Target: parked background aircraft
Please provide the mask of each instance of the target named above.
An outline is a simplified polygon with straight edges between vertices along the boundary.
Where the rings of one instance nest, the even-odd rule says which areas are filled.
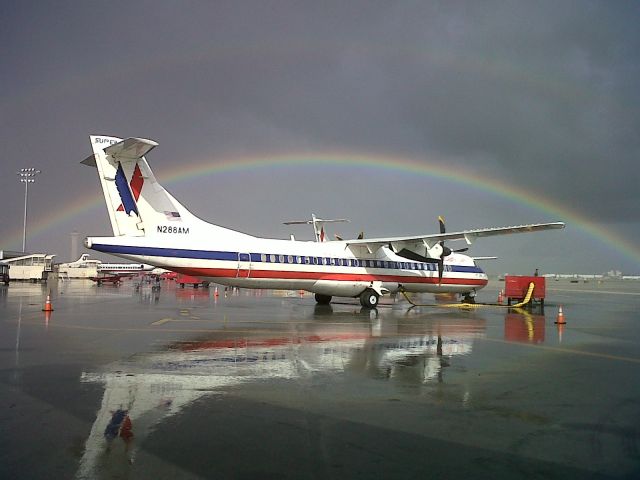
[[[154,266],[140,263],[109,263],[96,259],[91,259],[89,254],[84,253],[78,259],[72,262],[61,264],[61,266],[68,267],[95,267],[98,273],[113,274],[132,274],[151,271],[155,268]]]
[[[152,265],[137,263],[104,263],[104,262],[98,265],[98,273],[121,274],[134,274],[146,272],[151,272],[156,267]]]
[[[410,292],[459,293],[468,298],[488,283],[487,275],[477,266],[472,257],[461,254],[469,248],[453,250],[444,242],[464,240],[469,245],[481,237],[563,228],[565,224],[560,222],[468,230],[447,234],[443,218],[440,218],[440,233],[414,236],[345,240],[326,242],[271,239],[257,237],[205,222],[192,214],[158,183],[144,156],[158,144],[154,141],[140,138],[123,139],[104,136],[90,136],[94,154],[81,162],[97,168],[114,235],[110,237],[87,237],[84,244],[88,248],[209,280],[225,285],[252,288],[302,289],[315,293],[318,303],[330,303],[332,296],[359,297],[362,305],[369,308],[375,307],[381,295],[402,290]]]

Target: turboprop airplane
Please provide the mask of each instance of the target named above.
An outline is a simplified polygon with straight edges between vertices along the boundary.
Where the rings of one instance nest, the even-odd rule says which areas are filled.
[[[81,163],[97,168],[114,236],[108,237],[87,237],[84,244],[87,248],[208,280],[228,286],[301,290],[313,292],[318,303],[329,303],[333,296],[359,298],[364,308],[376,308],[380,296],[402,290],[409,292],[458,293],[470,298],[488,283],[487,275],[475,263],[472,257],[460,253],[468,249],[451,250],[444,241],[463,240],[469,245],[481,237],[564,228],[564,223],[560,222],[469,230],[447,233],[441,217],[439,233],[413,236],[329,241],[302,241],[261,238],[205,222],[191,213],[158,183],[145,158],[146,154],[158,145],[155,141],[139,138],[124,139],[106,136],[90,136],[93,154]]]

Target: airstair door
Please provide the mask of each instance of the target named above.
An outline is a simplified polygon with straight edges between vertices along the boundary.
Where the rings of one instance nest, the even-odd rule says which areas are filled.
[[[236,278],[249,278],[251,270],[251,258],[249,253],[238,253],[238,266]]]

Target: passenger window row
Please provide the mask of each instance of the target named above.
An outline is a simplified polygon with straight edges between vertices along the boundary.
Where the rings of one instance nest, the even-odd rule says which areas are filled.
[[[259,254],[255,253],[251,255],[251,262],[294,264],[355,267],[414,270],[437,271],[437,265],[428,263],[406,262],[360,259],[352,259],[329,257],[301,256],[295,255],[271,254]],[[450,266],[445,266],[445,270],[449,270]]]

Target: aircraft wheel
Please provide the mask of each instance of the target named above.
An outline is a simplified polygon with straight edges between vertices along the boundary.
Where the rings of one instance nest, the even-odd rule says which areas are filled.
[[[315,295],[315,299],[317,303],[323,305],[327,305],[331,302],[332,296],[326,295],[324,295],[316,293]]]
[[[373,290],[367,288],[360,296],[360,302],[363,307],[372,309],[377,307],[379,298],[378,294]]]

